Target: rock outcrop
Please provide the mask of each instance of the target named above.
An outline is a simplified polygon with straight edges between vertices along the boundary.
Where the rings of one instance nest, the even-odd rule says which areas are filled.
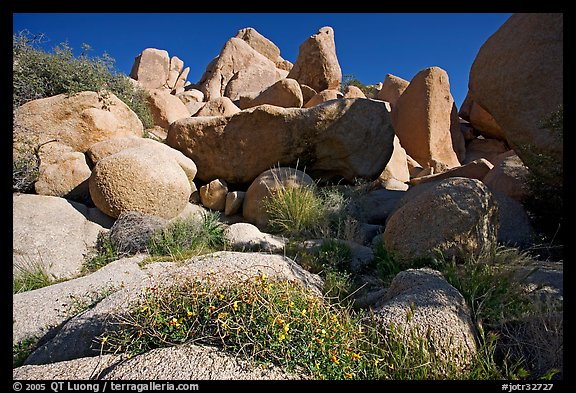
[[[392,154],[394,133],[385,104],[381,102],[363,99],[342,99],[319,105],[309,109],[285,108],[263,105],[245,110],[228,117],[199,117],[178,120],[171,125],[166,142],[170,146],[181,151],[195,162],[198,167],[198,178],[206,182],[219,178],[230,184],[249,183],[266,170],[276,165],[305,165],[310,176],[328,178],[343,178],[350,181],[359,177],[375,179],[383,170]]]

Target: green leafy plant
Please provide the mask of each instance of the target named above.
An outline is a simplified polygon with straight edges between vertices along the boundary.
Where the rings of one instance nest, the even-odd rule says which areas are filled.
[[[15,269],[13,277],[13,294],[29,291],[48,286],[59,281],[57,278],[49,273],[41,258],[39,260],[35,260],[28,258],[20,258],[18,262],[14,263],[14,267]]]
[[[66,41],[54,47],[50,53],[40,48],[44,39],[44,35],[33,35],[26,30],[13,35],[13,109],[31,100],[48,97],[64,93],[69,95],[83,91],[94,91],[98,92],[107,91],[113,93],[137,114],[146,129],[153,126],[152,116],[145,102],[146,92],[131,83],[126,76],[116,71],[114,67],[115,60],[105,53],[101,56],[92,57],[88,54],[91,50],[89,45],[83,44],[80,56],[74,56],[73,50]],[[103,97],[105,106],[105,95]]]
[[[180,260],[210,252],[225,249],[226,241],[224,234],[224,228],[219,220],[219,212],[204,212],[201,223],[194,219],[176,220],[166,227],[155,233],[150,239],[148,243],[148,252],[153,257],[167,257],[171,260]]]
[[[13,346],[13,369],[22,366],[25,361],[28,357],[36,348],[40,338],[34,337],[30,337],[19,342]]]

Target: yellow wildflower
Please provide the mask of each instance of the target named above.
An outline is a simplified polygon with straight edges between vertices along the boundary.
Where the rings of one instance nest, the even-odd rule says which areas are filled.
[[[286,337],[284,334],[279,334],[278,337],[278,341],[280,341],[280,342],[284,340]]]
[[[106,343],[108,339],[108,338],[106,335],[104,338],[103,336],[101,343],[102,345]]]
[[[239,303],[238,301],[234,301],[233,304],[233,308],[234,310],[238,310],[238,303]]]
[[[335,355],[332,355],[331,357],[331,361],[335,363],[337,365],[339,365],[339,361]]]
[[[193,314],[191,311],[187,310],[187,317],[189,318],[194,315]]]
[[[362,356],[356,353],[353,353],[351,357],[354,360],[360,359],[361,357]]]
[[[353,373],[344,373],[345,378],[350,379],[352,379],[353,375]]]

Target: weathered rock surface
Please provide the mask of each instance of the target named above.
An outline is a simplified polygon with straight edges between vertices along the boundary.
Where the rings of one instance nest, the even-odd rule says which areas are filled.
[[[393,145],[393,151],[392,155],[383,172],[379,175],[379,180],[386,181],[391,179],[395,179],[401,182],[408,182],[410,179],[410,174],[408,169],[407,160],[407,155],[405,150],[400,144],[400,142],[397,136],[394,136]]]
[[[530,169],[545,182],[555,185],[563,185],[563,141],[562,134],[543,126],[542,122],[563,105],[563,13],[516,13],[509,18],[481,47],[472,65],[469,80],[470,95],[478,104],[489,112],[501,127],[510,146]],[[544,163],[538,156],[550,157]]]
[[[235,37],[246,41],[250,46],[273,62],[274,62],[276,67],[282,70],[289,71],[292,67],[292,63],[284,59],[280,55],[280,49],[270,40],[262,35],[253,28],[249,27],[239,30]]]
[[[254,225],[247,223],[237,223],[229,226],[224,232],[226,238],[231,249],[237,251],[259,251],[273,253],[281,253],[284,251],[285,241],[281,238],[262,232]]]
[[[245,196],[245,192],[239,191],[234,191],[228,193],[226,197],[225,207],[224,212],[225,216],[233,215],[239,212],[242,208]]]
[[[383,102],[361,99],[342,99],[316,106],[310,109],[286,108],[264,105],[248,109],[228,117],[191,118],[178,120],[171,125],[166,142],[169,146],[181,151],[195,162],[198,167],[198,177],[206,182],[219,178],[226,180],[229,184],[250,183],[260,174],[275,165],[295,165],[306,166],[308,173],[313,176],[327,178],[343,178],[351,181],[356,178],[375,178],[382,172],[392,154],[394,131],[390,123],[388,112]]]
[[[337,58],[334,37],[334,30],[330,27],[326,26],[321,28],[318,32],[310,37],[300,45],[298,57],[288,75],[288,78],[296,79],[300,84],[304,84],[309,86],[318,92],[328,89],[332,89],[339,90],[342,79],[342,72]]]
[[[297,81],[293,79],[286,78],[278,81],[263,91],[258,93],[254,98],[246,97],[240,97],[240,108],[245,109],[264,104],[274,105],[287,108],[291,107],[300,108],[303,104],[303,100],[301,88]]]
[[[132,135],[143,136],[143,125],[135,113],[125,104],[112,93],[86,91],[70,96],[63,94],[31,101],[19,107],[15,115],[13,131],[13,152],[15,159],[23,151],[27,151],[44,143],[55,140],[63,145],[69,146],[72,151],[83,153],[94,143],[111,138]]]
[[[13,379],[24,380],[41,380],[45,379],[64,380],[185,380],[193,381],[198,380],[286,380],[303,379],[304,376],[288,373],[275,366],[263,367],[252,364],[218,348],[210,346],[189,343],[166,348],[160,348],[129,358],[123,355],[105,355],[83,358],[43,365],[26,365],[13,370]]]
[[[356,86],[352,85],[348,85],[350,86],[347,86],[345,91],[344,94],[344,98],[366,98],[366,96],[362,90]]]
[[[95,247],[98,233],[105,228],[89,219],[89,209],[84,205],[58,197],[13,193],[13,273],[18,275],[20,269],[33,268],[40,265],[46,271],[51,278],[56,277],[69,278],[80,274],[85,255]]]
[[[150,89],[155,89],[162,88],[165,84],[169,77],[170,67],[170,59],[167,51],[154,48],[145,48],[135,59],[130,75],[131,78],[138,81],[141,86]]]
[[[391,74],[386,74],[382,87],[378,92],[377,99],[389,102],[393,106],[395,105],[398,99],[411,82],[399,77],[395,76]]]
[[[488,172],[482,180],[488,187],[491,191],[499,191],[520,202],[526,198],[529,193],[527,182],[529,174],[529,170],[515,153],[512,151],[497,156],[494,168]]]
[[[308,102],[313,96],[315,96],[318,92],[309,86],[308,86],[304,84],[300,84],[300,87],[302,92],[303,98],[303,102],[304,104]]]
[[[492,194],[480,180],[456,177],[437,182],[418,185],[410,189],[387,221],[383,237],[386,249],[400,260],[406,263],[418,258],[435,257],[435,250],[443,251],[444,256],[460,258],[464,256],[476,255],[496,245],[498,230],[498,207]]]
[[[112,217],[118,217],[123,211],[138,211],[145,214],[156,215],[166,219],[172,218],[182,211],[190,198],[191,190],[189,175],[171,153],[166,153],[161,148],[137,147],[124,150],[101,159],[96,163],[89,181],[90,194],[95,205],[106,214]]]
[[[206,101],[219,97],[226,96],[234,101],[244,94],[265,89],[282,78],[274,63],[256,50],[248,43],[242,39],[233,37],[226,43],[218,56],[207,66],[206,70],[198,83],[199,90],[203,92]]]
[[[223,211],[225,207],[226,203],[226,198],[228,193],[228,189],[227,185],[225,181],[220,179],[216,179],[205,185],[200,188],[200,199],[203,205],[208,208],[212,210],[219,211]]]
[[[395,210],[397,205],[405,194],[405,192],[403,191],[380,189],[368,193],[359,197],[356,201],[353,202],[353,208],[354,216],[361,222],[378,225],[384,225],[389,215]]]
[[[505,142],[495,139],[484,139],[476,138],[468,143],[466,147],[466,157],[462,163],[466,164],[478,159],[483,158],[489,160],[492,164],[496,164],[497,156],[508,151],[509,149]]]
[[[503,193],[496,191],[492,191],[495,199],[498,205],[499,228],[497,240],[499,244],[503,244],[514,247],[525,249],[533,245],[536,239],[536,235],[528,215],[522,204]]]
[[[259,228],[264,229],[268,224],[269,216],[266,212],[264,205],[264,200],[278,192],[279,189],[306,186],[314,186],[315,184],[312,178],[304,172],[288,167],[280,167],[264,171],[254,180],[246,192],[243,205],[243,215],[246,221],[256,225]]]
[[[432,347],[442,355],[444,360],[463,368],[470,363],[476,353],[475,334],[474,324],[471,319],[470,312],[462,295],[446,281],[440,272],[427,268],[403,270],[395,277],[380,303],[374,309],[373,314],[378,324],[390,328],[390,324],[394,324],[398,338],[406,340],[407,344],[415,345],[412,336],[413,331],[419,336],[427,339]],[[406,318],[409,312],[412,318]]]
[[[481,135],[487,138],[501,140],[505,141],[506,139],[504,132],[490,113],[489,113],[476,102],[472,98],[469,91],[466,97],[459,112],[460,117],[470,122],[471,126]]]
[[[147,97],[147,103],[153,118],[154,124],[163,128],[167,129],[171,123],[178,119],[190,117],[190,112],[182,101],[174,95],[170,94],[169,90],[163,89],[148,90],[149,95]]]
[[[311,98],[304,104],[304,108],[310,108],[327,101],[334,100],[339,98],[343,98],[342,94],[339,90],[331,89],[326,89],[316,94]]]
[[[460,150],[465,154],[464,141],[460,131],[458,117],[450,91],[450,87],[447,73],[439,67],[430,67],[419,72],[412,80],[397,101],[392,111],[392,119],[394,128],[402,146],[410,156],[423,166],[443,166],[447,169],[459,166],[460,164],[456,150]],[[461,139],[456,139],[459,135]]]
[[[196,112],[194,116],[198,117],[205,116],[230,116],[241,111],[228,97],[218,97],[208,101]]]
[[[147,275],[139,268],[138,264],[144,256],[138,256],[130,258],[125,258],[112,262],[95,272],[88,275],[34,290],[13,295],[13,345],[29,338],[40,338],[49,334],[68,319],[78,313],[78,308],[87,306],[98,300],[102,296],[118,290],[123,286],[130,287],[144,280]]]
[[[481,158],[467,164],[457,167],[448,170],[440,173],[417,177],[410,180],[410,185],[415,185],[423,183],[436,181],[454,177],[461,177],[482,180],[494,166],[491,162],[483,158]]]
[[[91,174],[91,170],[87,163],[84,153],[73,151],[71,147],[57,142],[53,142],[41,146],[38,152],[40,163],[38,170],[38,178],[34,185],[36,193],[40,195],[46,195],[78,200],[89,200],[88,184],[87,181]]]

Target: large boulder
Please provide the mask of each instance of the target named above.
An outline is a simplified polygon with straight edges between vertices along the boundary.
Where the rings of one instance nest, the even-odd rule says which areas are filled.
[[[408,182],[410,179],[410,174],[408,168],[407,161],[407,157],[405,149],[400,145],[400,142],[397,136],[394,136],[393,147],[393,152],[389,161],[386,166],[384,170],[379,177],[379,181],[385,182],[391,179],[395,179],[401,182]]]
[[[191,194],[191,183],[196,173],[194,163],[185,157],[179,157],[179,153],[158,142],[152,141],[158,145],[134,147],[121,150],[98,160],[92,172],[89,182],[90,194],[95,205],[106,214],[115,218],[125,211],[138,211],[145,214],[155,215],[167,219],[173,218],[181,212],[187,204]]]
[[[275,236],[262,232],[254,225],[247,223],[234,223],[224,230],[224,235],[227,241],[228,246],[233,250],[238,251],[258,251],[270,253],[282,253],[284,250],[285,244],[284,240]]]
[[[148,90],[147,103],[153,118],[154,124],[163,128],[167,129],[172,122],[178,119],[190,117],[190,112],[182,101],[174,95],[170,94],[169,90],[163,89]]]
[[[382,87],[379,91],[377,95],[377,99],[389,102],[393,107],[399,98],[410,83],[402,78],[395,76],[391,74],[387,74],[382,85]]]
[[[244,219],[262,229],[267,227],[269,221],[269,217],[264,205],[265,199],[270,197],[277,193],[281,189],[315,185],[313,179],[305,173],[296,169],[285,167],[278,167],[263,172],[255,179],[247,190],[244,198],[243,207],[243,215]]]
[[[522,204],[503,193],[496,191],[492,191],[498,205],[499,219],[498,243],[513,247],[524,249],[531,247],[536,242],[536,235],[528,215]]]
[[[71,147],[57,142],[43,144],[38,150],[38,156],[40,160],[40,164],[38,170],[38,178],[34,185],[35,190],[37,194],[53,196],[76,200],[89,200],[88,185],[87,181],[91,174],[91,170],[87,163],[85,154],[81,152],[73,151]]]
[[[14,152],[17,152],[17,144],[29,142],[38,145],[54,140],[71,147],[73,151],[84,152],[94,143],[111,138],[131,135],[142,136],[144,131],[142,123],[136,114],[125,104],[112,93],[86,91],[69,96],[63,94],[31,101],[20,106],[16,112],[14,122]]]
[[[449,258],[454,257],[458,259],[481,254],[495,246],[498,232],[498,207],[492,194],[482,182],[476,179],[456,177],[437,182],[419,185],[410,189],[398,206],[397,210],[388,218],[383,238],[386,249],[402,263],[407,264],[416,259],[436,256],[435,252],[439,251]]]
[[[206,208],[217,211],[223,211],[225,208],[228,189],[226,182],[224,180],[216,179],[203,186],[200,189],[200,199],[202,203]]]
[[[384,296],[371,313],[376,323],[393,334],[406,345],[413,346],[416,351],[418,344],[414,341],[414,337],[418,337],[426,342],[444,362],[454,364],[462,370],[473,361],[476,351],[475,330],[470,311],[463,296],[451,285],[447,282],[440,272],[427,268],[405,270],[395,276]]]
[[[358,87],[353,85],[348,85],[345,90],[344,93],[344,97],[347,98],[367,98],[363,91]]]
[[[470,122],[470,125],[481,135],[485,137],[500,140],[506,140],[505,134],[501,128],[490,113],[489,113],[471,98],[469,91],[466,97],[459,112],[460,117]]]
[[[469,90],[474,101],[491,114],[504,133],[508,143],[532,172],[548,184],[561,186],[563,181],[563,141],[562,132],[542,124],[563,105],[563,13],[519,13],[511,16],[481,47],[472,65],[469,80]]]
[[[69,278],[80,274],[82,270],[82,264],[86,255],[95,248],[99,231],[104,230],[103,226],[89,219],[91,213],[88,207],[79,203],[58,197],[15,193],[13,197],[13,274],[18,275],[21,270],[29,270],[36,271],[40,268],[46,272],[51,279],[58,278]]]
[[[389,216],[393,213],[396,207],[405,194],[405,191],[381,189],[378,189],[365,194],[353,200],[351,209],[355,217],[361,222],[378,225],[384,225]]]
[[[457,167],[448,170],[440,173],[416,177],[410,180],[410,185],[415,185],[428,182],[432,182],[454,177],[461,177],[482,180],[494,166],[491,162],[483,158],[481,158],[467,164]]]
[[[460,165],[457,150],[463,155],[465,154],[463,137],[460,131],[458,116],[450,90],[448,75],[444,70],[438,67],[430,67],[419,72],[411,81],[397,101],[392,110],[392,119],[394,128],[402,146],[410,156],[423,166],[446,169],[452,168]]]
[[[280,50],[274,43],[254,29],[254,28],[249,27],[239,30],[235,37],[245,41],[254,49],[275,63],[276,67],[282,70],[289,71],[292,67],[291,63],[280,56]]]
[[[494,167],[486,174],[482,180],[490,190],[501,192],[512,198],[519,202],[523,202],[529,193],[528,182],[529,174],[529,170],[520,159],[513,151],[509,151],[498,156],[495,161]]]
[[[265,89],[280,79],[281,75],[272,61],[260,53],[242,39],[233,37],[226,43],[218,56],[207,66],[206,70],[198,83],[199,90],[203,92],[206,101],[219,97],[226,96],[234,101],[244,94]]]
[[[140,269],[138,263],[144,259],[144,255],[128,258],[123,258],[112,262],[94,272],[87,275],[31,291],[14,294],[12,302],[13,325],[13,345],[28,339],[39,339],[48,335],[56,330],[69,319],[78,313],[78,305],[91,304],[107,294],[109,295],[121,288],[132,287],[146,281],[146,273]]]
[[[162,88],[169,78],[170,68],[170,59],[167,51],[154,48],[146,48],[135,58],[130,75],[131,78],[138,81],[141,86],[150,89],[155,89]],[[174,65],[172,68],[175,69]]]
[[[198,167],[198,177],[205,182],[220,178],[231,184],[248,184],[260,174],[275,165],[304,165],[311,176],[330,178],[343,178],[352,182],[355,178],[376,178],[383,170],[392,154],[394,133],[386,106],[383,102],[361,99],[342,99],[329,102],[307,109],[287,108],[265,105],[247,109],[228,117],[196,117],[178,120],[171,125],[166,142],[170,146],[181,151],[195,162]]]
[[[334,30],[330,27],[326,26],[321,28],[318,32],[310,37],[300,45],[297,59],[287,77],[297,80],[300,84],[304,84],[309,86],[318,92],[327,89],[332,89],[339,90],[342,79],[342,72],[337,58],[334,37]]]
[[[510,150],[504,141],[496,139],[492,139],[476,138],[467,143],[466,150],[466,157],[462,163],[466,164],[478,159],[483,158],[494,164],[497,162],[497,156]]]
[[[312,97],[304,104],[304,108],[310,108],[324,102],[340,98],[343,98],[343,94],[339,90],[331,89],[326,89],[316,94]]]
[[[230,116],[241,111],[228,97],[217,97],[206,102],[194,115],[195,117],[210,116]]]
[[[300,86],[296,80],[288,78],[284,78],[275,83],[252,98],[248,97],[245,100],[244,96],[240,98],[240,108],[244,109],[264,104],[268,104],[287,108],[292,107],[300,108],[303,104],[302,92]]]

